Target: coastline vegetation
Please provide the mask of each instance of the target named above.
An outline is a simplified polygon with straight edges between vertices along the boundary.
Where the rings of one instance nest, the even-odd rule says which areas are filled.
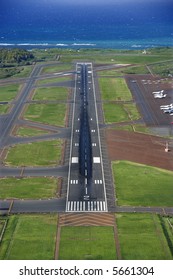
[[[147,49],[145,55],[142,50],[127,50],[105,49],[62,49],[58,48],[42,49],[33,49],[30,51],[23,49],[18,49],[0,48],[0,79],[11,77],[27,77],[30,73],[32,69],[31,65],[37,63],[50,61],[59,63],[59,65],[54,67],[45,67],[42,72],[43,74],[52,72],[61,71],[61,67],[60,64],[63,63],[63,70],[70,70],[70,65],[65,63],[71,63],[76,60],[81,61],[86,61],[86,56],[88,61],[92,61],[94,63],[106,63],[113,64],[120,63],[133,64],[133,66],[137,66],[137,68],[134,67],[124,68],[121,73],[128,74],[133,74],[138,73],[142,70],[141,74],[147,74],[149,70],[144,66],[148,64],[158,63],[162,63],[165,61],[170,61],[173,57],[173,48],[169,47],[162,47],[160,48]],[[164,70],[164,75],[168,73],[169,75],[169,69],[166,69],[166,73]]]

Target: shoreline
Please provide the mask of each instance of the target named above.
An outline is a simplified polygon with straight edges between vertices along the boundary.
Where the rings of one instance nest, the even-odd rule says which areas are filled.
[[[171,45],[168,41],[167,41],[163,43],[159,43],[153,42],[149,44],[148,42],[136,42],[132,41],[128,42],[128,41],[124,42],[118,41],[98,41],[94,42],[64,42],[64,43],[46,42],[0,42],[0,48],[21,48],[28,49],[32,48],[43,49],[53,49],[57,48],[66,49],[78,50],[79,49],[96,49],[123,50],[142,50],[146,49],[163,48],[167,47],[172,49],[173,45],[173,41]]]

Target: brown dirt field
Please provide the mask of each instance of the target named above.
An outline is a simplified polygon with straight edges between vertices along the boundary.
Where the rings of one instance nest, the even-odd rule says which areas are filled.
[[[126,160],[139,163],[157,167],[173,171],[173,147],[169,152],[165,152],[166,139],[160,137],[152,136],[140,133],[131,132],[125,131],[120,131],[109,129],[106,132],[106,138],[109,156],[111,161],[118,160]]]

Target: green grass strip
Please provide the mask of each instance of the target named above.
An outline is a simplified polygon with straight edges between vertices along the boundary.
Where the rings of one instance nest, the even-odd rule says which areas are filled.
[[[56,178],[46,178],[42,177],[44,178],[23,178],[19,179],[15,178],[6,178],[0,179],[0,199],[46,199],[55,197],[58,187],[58,183]]]
[[[4,235],[3,240],[0,246],[0,259],[3,260],[54,260],[54,253],[56,236],[57,220],[57,215],[50,215],[46,214],[44,215],[21,215],[16,216],[16,215],[9,217],[9,221]]]
[[[173,189],[172,185],[173,179],[173,172],[157,168],[125,161],[112,162],[112,167],[115,184],[118,205],[141,206],[149,206],[172,207],[173,203]]]
[[[117,258],[116,255],[113,227],[94,227],[88,226],[86,227],[62,227],[61,231],[60,248],[59,259],[64,260],[112,260]]]
[[[122,104],[108,103],[104,103],[103,106],[105,121],[105,123],[109,124],[110,123],[114,123],[119,122],[128,121],[129,119],[127,111],[125,111],[123,106]]]
[[[37,85],[41,85],[48,84],[52,83],[65,82],[70,80],[70,77],[55,77],[57,78],[52,78],[42,79],[37,82]]]
[[[33,100],[67,100],[68,92],[68,88],[62,87],[50,87],[46,88],[37,88],[34,95]]]
[[[130,92],[124,79],[120,78],[100,78],[99,81],[100,86],[103,100],[112,101],[127,101],[132,100],[132,97]]]
[[[24,127],[19,127],[16,133],[16,136],[25,137],[39,136],[40,135],[46,134],[49,132],[46,130],[40,130],[36,128]]]
[[[25,144],[21,144],[11,147],[8,152],[7,156],[6,161],[5,161],[7,165],[18,166],[52,166],[59,165],[60,163],[61,158],[62,142],[61,140],[52,140],[54,141],[33,142],[35,143]]]
[[[118,227],[118,234],[120,242],[121,252],[123,260],[160,260],[173,259],[166,239],[158,216],[153,214],[131,213],[122,214],[117,214],[116,219]]]
[[[7,101],[11,101],[15,98],[19,91],[20,87],[21,86],[17,84],[13,84],[13,85],[4,86],[0,86],[0,102]]]
[[[9,106],[10,105],[4,104],[0,104],[0,114],[6,114],[8,112]]]
[[[65,71],[70,70],[72,69],[72,65],[70,64],[59,64],[57,65],[45,67],[43,68],[42,73],[42,74],[49,73],[47,74],[52,73],[53,73],[61,71]]]
[[[47,124],[55,125],[60,126],[64,126],[65,124],[66,106],[66,104],[30,104],[24,116],[24,117],[26,120],[30,120],[35,122],[39,122]]]

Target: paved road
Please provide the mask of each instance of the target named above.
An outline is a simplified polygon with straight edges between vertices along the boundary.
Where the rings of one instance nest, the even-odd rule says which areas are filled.
[[[57,197],[57,199],[43,200],[12,200],[4,201],[0,200],[0,215],[11,213],[51,213],[58,212],[60,213],[65,211],[66,205],[66,199],[62,198],[58,199]],[[165,208],[159,207],[135,207],[129,206],[123,207],[125,206],[117,206],[113,209],[112,213],[151,213],[167,215],[173,215],[173,207],[163,207]],[[92,206],[90,201],[90,211],[93,212],[98,212],[98,210],[101,214],[103,211],[100,207],[100,210],[94,208],[92,210]],[[93,205],[94,207],[94,202]]]
[[[35,80],[35,76],[37,76],[40,70],[40,66],[38,66],[34,68],[31,74],[30,78],[28,82],[22,90],[21,94],[16,103],[7,117],[4,121],[1,121],[0,130],[0,149],[5,144],[8,136],[13,127],[16,120],[21,112],[22,108],[23,108],[23,104],[26,100],[27,97],[30,92],[32,87]]]

